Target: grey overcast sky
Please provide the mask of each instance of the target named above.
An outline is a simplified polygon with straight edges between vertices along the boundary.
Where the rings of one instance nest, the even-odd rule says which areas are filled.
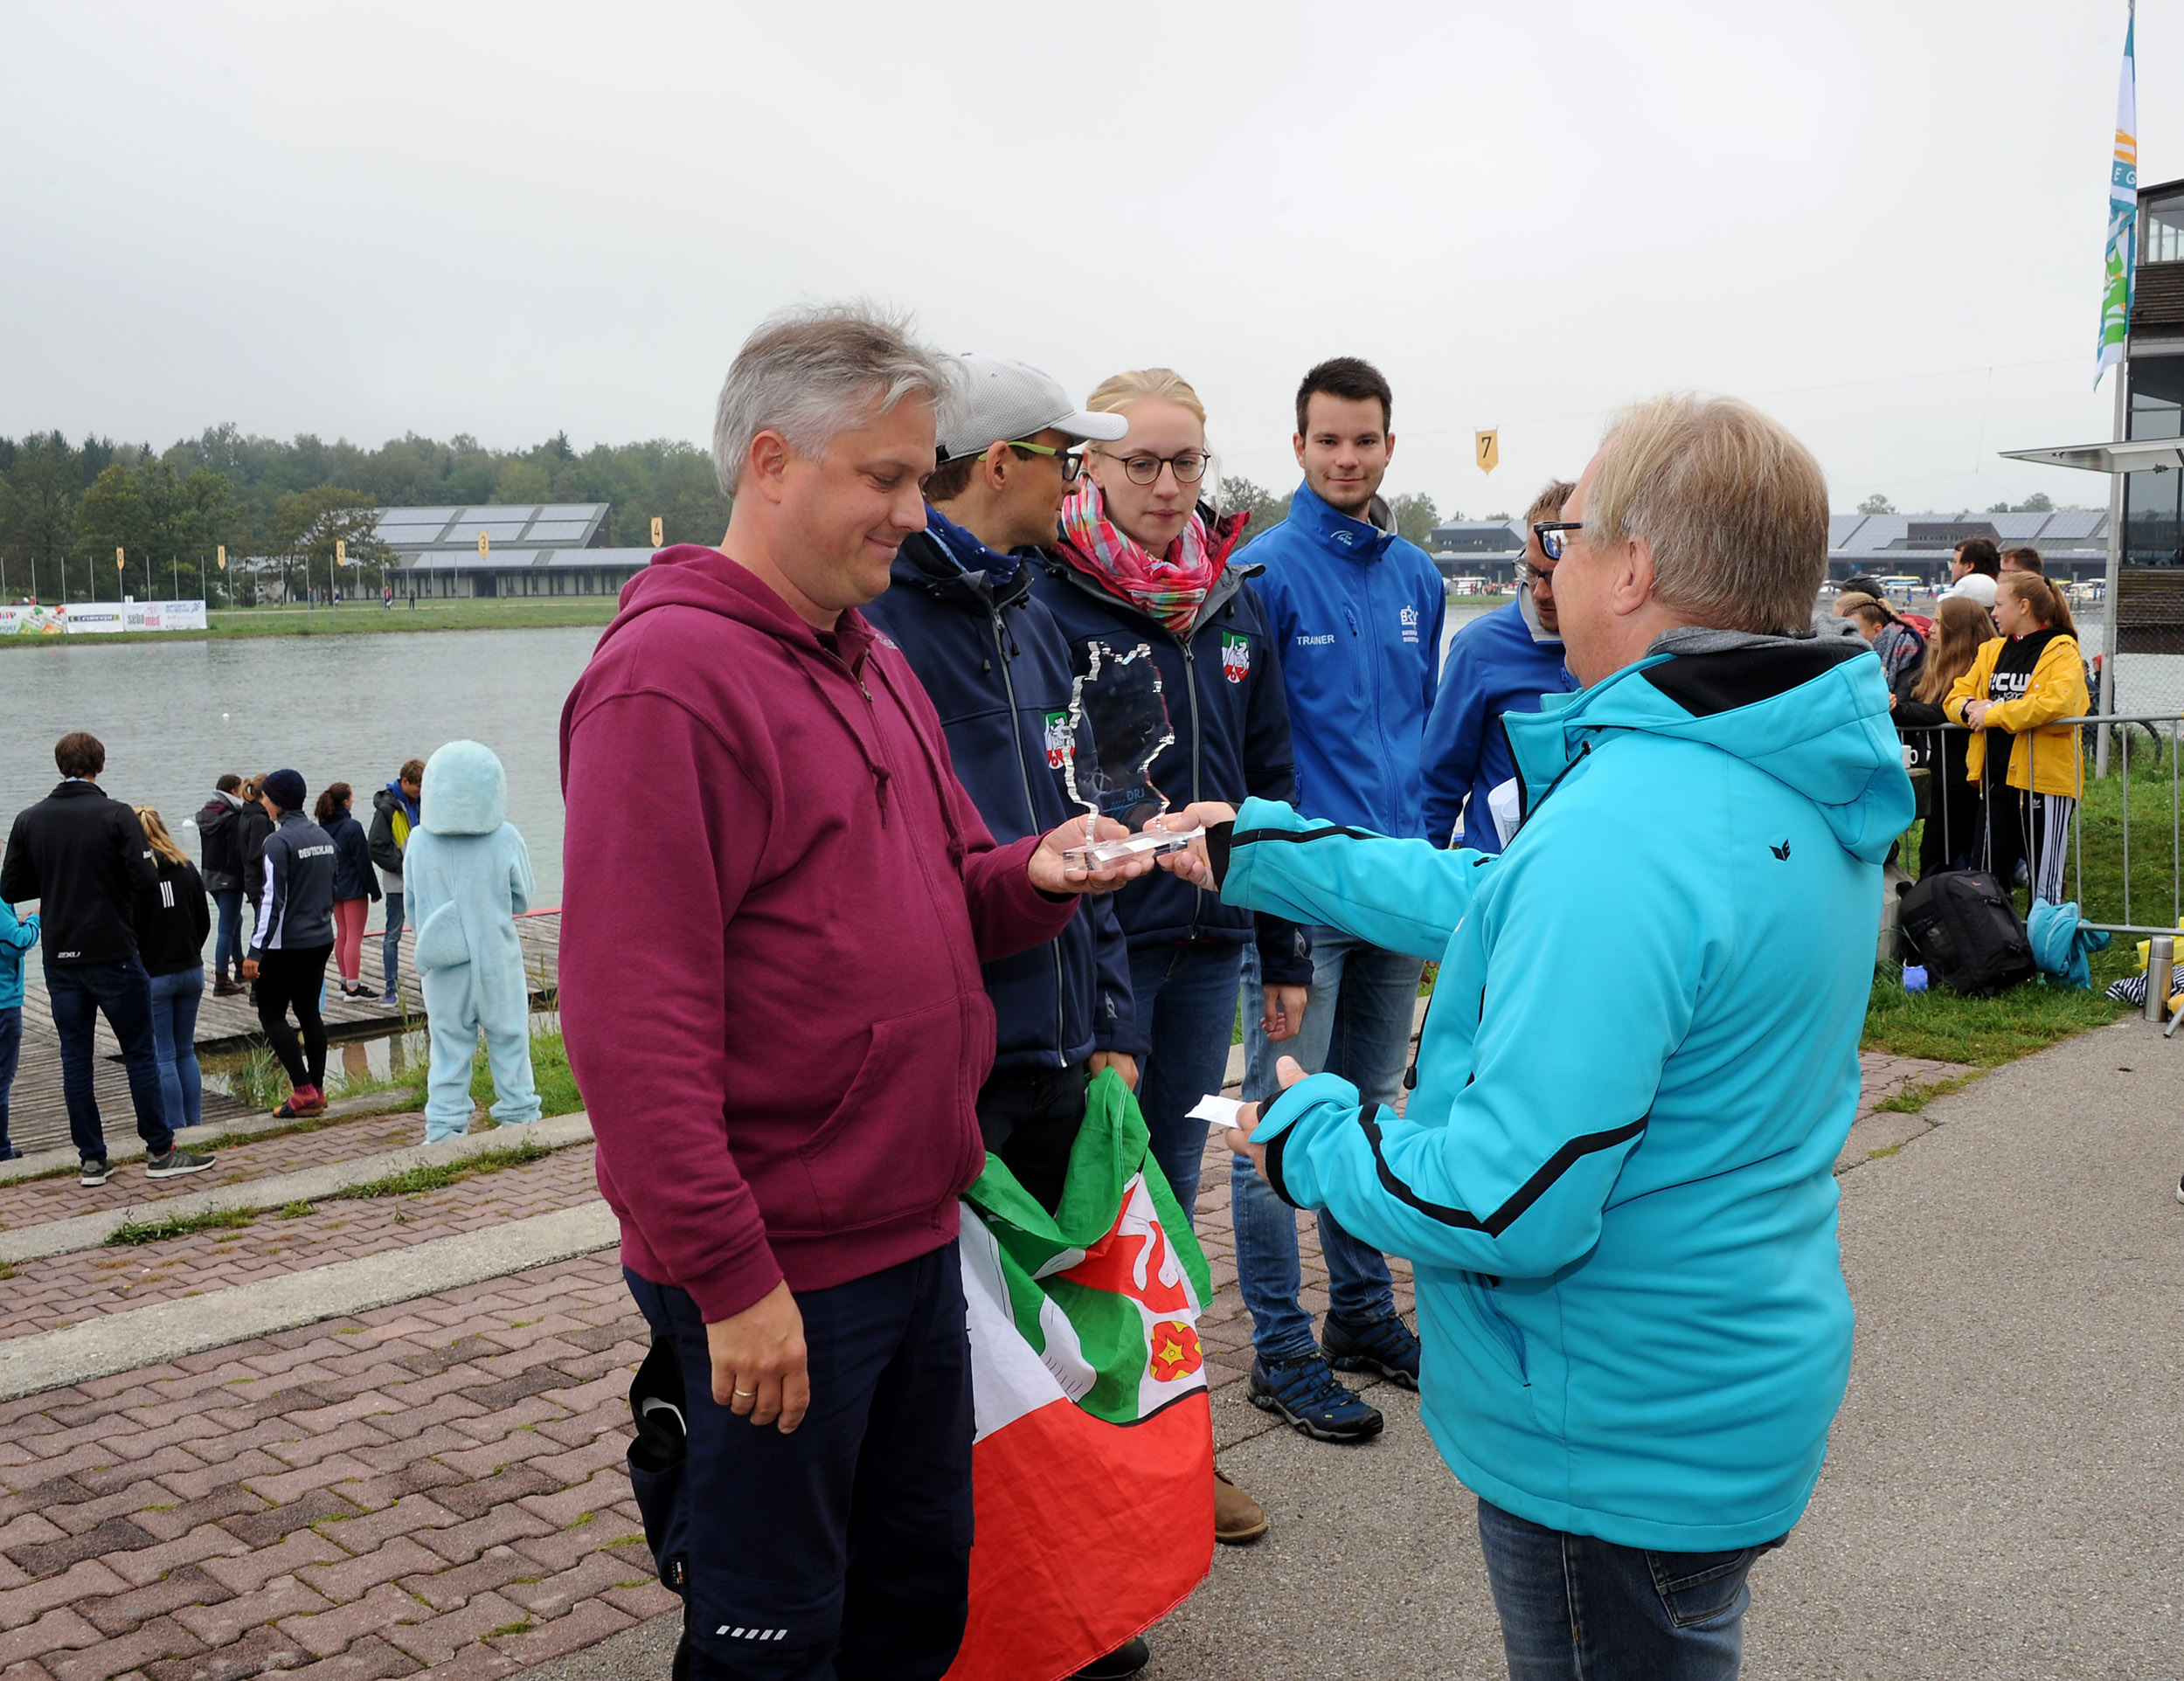
[[[1083,391],[1119,367],[1170,363],[1205,397],[1225,468],[1286,488],[1293,384],[1314,359],[1349,352],[1377,361],[1397,391],[1391,491],[1428,491],[1446,511],[1519,511],[1540,480],[1581,467],[1615,405],[1671,386],[1743,394],[1782,417],[1820,453],[1841,509],[1878,489],[1905,508],[1979,506],[2043,489],[2060,502],[2103,502],[2104,480],[1998,460],[1996,450],[2108,436],[2111,387],[2091,384],[2124,0],[1645,0],[916,7],[898,3],[59,5],[0,0],[6,39],[0,128],[0,434],[56,427],[163,446],[213,423],[375,443],[406,431],[522,447],[564,429],[578,445],[665,435],[704,440],[719,377],[753,322],[783,303],[859,294],[909,308],[942,346],[1019,356]],[[2148,0],[2139,27],[2140,180],[2183,176],[2184,0]],[[1487,479],[1471,462],[1473,428],[1500,427],[1503,465]]]

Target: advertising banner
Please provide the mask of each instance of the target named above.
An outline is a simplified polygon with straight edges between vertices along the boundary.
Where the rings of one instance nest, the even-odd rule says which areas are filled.
[[[208,628],[205,603],[201,600],[133,602],[124,605],[124,628],[129,631],[157,631],[204,630]]]
[[[70,603],[61,608],[67,634],[118,633],[124,629],[124,603]]]
[[[59,635],[65,633],[65,623],[59,607],[31,606],[0,606],[0,635]]]

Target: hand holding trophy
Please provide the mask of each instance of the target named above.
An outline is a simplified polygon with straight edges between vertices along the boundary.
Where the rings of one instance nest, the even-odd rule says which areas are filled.
[[[1085,843],[1064,853],[1071,865],[1088,870],[1110,869],[1132,860],[1147,860],[1187,848],[1203,831],[1147,827],[1168,810],[1168,800],[1149,778],[1149,767],[1175,738],[1158,667],[1144,642],[1120,654],[1097,640],[1089,645],[1087,667],[1074,682],[1061,747],[1065,782],[1071,799],[1086,812]],[[1099,840],[1093,824],[1103,816],[1134,832],[1123,839]]]

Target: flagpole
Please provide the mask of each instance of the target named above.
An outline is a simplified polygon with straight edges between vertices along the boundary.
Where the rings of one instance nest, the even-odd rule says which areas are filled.
[[[2111,474],[2104,607],[2099,704],[2103,717],[2113,716],[2120,568],[2123,548],[2125,474],[2119,472]],[[2117,442],[2127,436],[2127,401],[2128,361],[2118,364],[2114,394],[2112,434]],[[2096,733],[2097,778],[2107,776],[2111,731],[2105,723]]]
[[[2137,259],[2136,218],[2135,0],[2129,0],[2125,43],[2119,83],[2114,156],[2111,171],[2108,258],[2109,281],[2104,294],[2102,329],[2097,373],[2112,365],[2116,370],[2111,441],[2120,443],[2128,437],[2128,362],[2130,322]],[[2120,579],[2125,530],[2126,478],[2116,471],[2111,476],[2104,588],[2100,706],[2104,717],[2114,716],[2115,671],[2119,637]],[[2111,730],[2104,723],[2096,732],[2096,773],[2104,777],[2108,771]]]

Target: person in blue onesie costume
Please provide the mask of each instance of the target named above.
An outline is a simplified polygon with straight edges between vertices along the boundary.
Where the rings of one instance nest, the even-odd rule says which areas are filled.
[[[513,917],[528,910],[535,885],[526,846],[519,832],[505,820],[506,774],[496,754],[478,742],[462,740],[443,744],[426,762],[420,800],[421,827],[413,832],[403,860],[407,914],[416,930],[415,958],[432,1038],[426,1135],[428,1143],[468,1131],[472,1068],[479,1033],[483,1032],[496,1094],[490,1115],[500,1126],[529,1123],[542,1114],[530,1060],[528,977]]]
[[[1362,1103],[1350,1082],[1285,1062],[1280,1096],[1231,1134],[1287,1202],[1331,1211],[1364,1242],[1413,1261],[1423,1348],[1422,1414],[1446,1461],[1478,1497],[1480,1533],[1511,1674],[1526,1681],[1728,1681],[1737,1674],[1751,1565],[1797,1524],[1816,1483],[1851,1362],[1852,1310],[1838,1251],[1834,1163],[1853,1122],[1885,854],[1914,815],[1880,664],[1808,623],[1827,552],[1827,498],[1818,465],[1778,425],[1736,400],[1668,398],[1621,416],[1573,495],[1550,549],[1570,669],[1587,688],[1505,716],[1521,792],[1521,823],[1500,855],[1369,835],[1262,799],[1161,820],[1209,824],[1208,838],[1170,866],[1237,904],[1349,932],[1443,965],[1405,1110]]]

